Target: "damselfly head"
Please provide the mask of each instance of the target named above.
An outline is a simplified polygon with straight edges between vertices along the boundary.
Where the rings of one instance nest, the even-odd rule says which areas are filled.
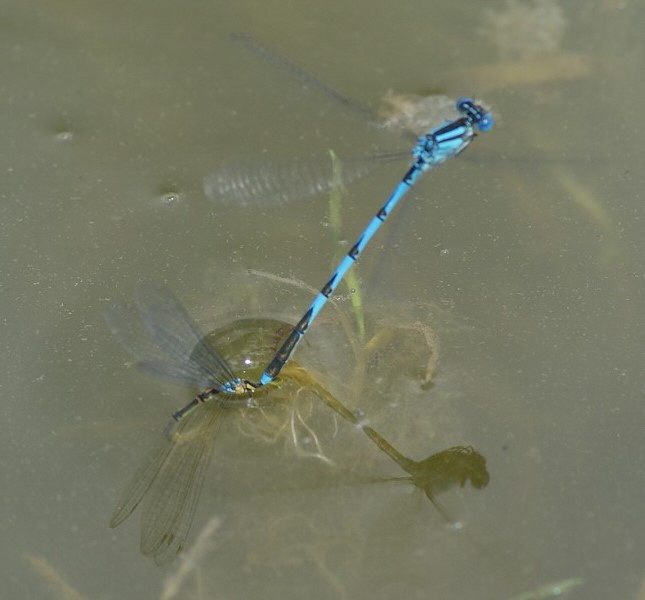
[[[494,126],[494,120],[490,112],[481,105],[476,102],[472,97],[462,97],[457,100],[456,105],[457,110],[468,118],[473,125],[483,132],[489,131]]]

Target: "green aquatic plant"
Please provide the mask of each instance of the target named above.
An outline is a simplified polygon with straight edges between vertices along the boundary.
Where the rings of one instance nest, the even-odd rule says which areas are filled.
[[[339,247],[342,239],[342,224],[341,207],[343,199],[347,197],[347,191],[343,182],[342,163],[333,150],[329,150],[330,159],[332,164],[332,173],[330,189],[328,200],[329,224],[333,234],[334,247]],[[365,336],[365,320],[364,316],[361,289],[356,270],[349,270],[344,279],[345,285],[348,291],[352,307],[352,313],[357,325],[359,337],[362,341]],[[334,257],[333,262],[337,263],[344,251],[340,250]]]

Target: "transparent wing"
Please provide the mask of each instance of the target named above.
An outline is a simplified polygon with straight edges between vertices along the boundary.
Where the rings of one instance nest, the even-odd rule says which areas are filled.
[[[109,306],[106,310],[104,317],[112,333],[127,352],[136,360],[137,367],[151,374],[176,383],[186,383],[199,387],[206,388],[210,386],[210,375],[191,362],[169,361],[165,355],[151,339],[142,323],[139,313],[134,307],[118,304]]]
[[[182,549],[191,525],[199,495],[210,460],[215,436],[222,419],[222,409],[215,403],[202,403],[184,416],[179,423],[171,422],[148,459],[135,473],[123,493],[111,518],[110,526],[115,527],[124,521],[143,500],[143,507],[141,523],[141,553],[153,558],[158,564],[171,560]]]
[[[416,142],[418,136],[454,114],[455,102],[444,95],[418,96],[402,95],[389,92],[382,98],[380,108],[376,112],[321,80],[301,66],[245,33],[233,33],[228,37],[232,42],[261,60],[266,64],[321,95],[332,100],[345,110],[373,125],[379,121],[378,129],[386,129]],[[306,198],[329,190],[333,182],[331,161],[323,159],[316,161],[295,160],[290,162],[259,164],[255,163],[232,166],[224,166],[204,178],[203,187],[206,195],[212,202],[242,206],[268,206]],[[410,152],[355,158],[341,158],[343,169],[343,183],[348,184],[366,175],[384,161],[403,159],[410,159]]]
[[[369,108],[346,96],[328,84],[319,79],[294,62],[263,45],[246,33],[231,33],[228,38],[233,42],[253,53],[268,64],[281,71],[293,79],[299,81],[307,86],[332,99],[348,110],[359,116],[364,120],[370,122],[374,120],[374,115]]]
[[[224,383],[235,380],[235,376],[227,362],[206,340],[199,328],[170,290],[161,285],[149,282],[138,284],[135,294],[135,307],[118,304],[108,307],[104,317],[112,332],[122,345],[136,360],[140,368],[152,374],[172,381],[192,384],[201,387],[221,388]]]
[[[272,161],[261,163],[242,163],[234,165],[225,165],[205,177],[203,183],[205,195],[214,203],[242,206],[270,206],[308,198],[314,195],[329,191],[336,182],[331,158],[313,160],[298,160]],[[343,184],[348,184],[365,176],[383,163],[410,158],[410,152],[403,152],[355,158],[341,158]]]
[[[144,499],[141,523],[141,550],[144,555],[151,556],[158,565],[171,560],[183,549],[194,515],[201,490],[212,453],[215,434],[222,421],[223,409],[215,403],[202,403],[180,421],[176,430],[171,435],[169,452],[161,463]]]
[[[207,342],[202,332],[172,292],[163,285],[147,282],[137,285],[135,300],[143,322],[152,338],[170,357],[182,362],[191,362],[210,376],[212,381],[222,384],[237,379],[225,359]]]
[[[165,462],[172,449],[172,438],[166,430],[146,461],[136,470],[122,494],[112,515],[109,525],[113,528],[118,526],[129,517],[139,504],[155,479],[159,471]],[[185,416],[185,420],[189,421],[192,413]],[[179,425],[184,425],[182,420]],[[193,413],[199,412],[196,409]]]

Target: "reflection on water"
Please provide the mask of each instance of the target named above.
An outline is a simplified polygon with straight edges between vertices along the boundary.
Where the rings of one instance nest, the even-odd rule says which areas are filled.
[[[363,482],[395,480],[406,481],[423,490],[445,519],[452,520],[436,499],[436,495],[456,485],[463,486],[468,480],[476,488],[483,488],[489,480],[484,458],[470,446],[450,448],[418,461],[406,457],[368,424],[367,414],[361,409],[351,410],[325,387],[316,375],[294,361],[288,363],[274,383],[256,390],[238,382],[255,381],[290,329],[289,324],[273,319],[244,319],[236,321],[204,337],[196,324],[169,290],[155,284],[143,284],[136,290],[136,309],[121,305],[112,305],[106,316],[112,331],[145,370],[178,382],[201,384],[205,388],[187,408],[177,412],[151,456],[135,474],[119,502],[111,521],[111,527],[119,526],[142,501],[141,551],[160,564],[171,560],[184,549],[218,431],[227,423],[252,441],[276,444],[279,440],[291,459],[314,458],[329,466],[332,484],[340,485],[349,471],[351,477],[345,481]],[[343,446],[342,428],[351,425],[350,432],[361,432],[409,475],[404,477],[380,476],[355,461]],[[372,381],[371,370],[383,368],[379,353],[396,337],[399,352],[410,332],[409,328],[379,330],[360,348],[354,345],[362,359],[359,364],[364,373],[354,382]],[[430,363],[435,364],[438,346],[429,349]],[[420,386],[427,384],[429,370],[426,363]],[[434,339],[421,329],[424,340]]]

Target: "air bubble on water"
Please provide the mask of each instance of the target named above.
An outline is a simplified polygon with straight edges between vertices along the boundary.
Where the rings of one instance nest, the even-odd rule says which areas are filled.
[[[156,203],[157,205],[165,207],[171,207],[177,205],[181,199],[181,195],[174,186],[170,185],[162,185],[157,188]]]
[[[56,133],[55,137],[58,141],[65,142],[71,141],[73,139],[73,135],[71,131],[67,130],[64,130],[57,133]]]
[[[162,203],[167,205],[171,205],[178,201],[179,199],[179,195],[175,193],[169,193],[162,195],[161,199]]]
[[[366,413],[362,409],[357,409],[353,411],[354,416],[356,419],[356,427],[361,429],[369,425],[369,420]]]

